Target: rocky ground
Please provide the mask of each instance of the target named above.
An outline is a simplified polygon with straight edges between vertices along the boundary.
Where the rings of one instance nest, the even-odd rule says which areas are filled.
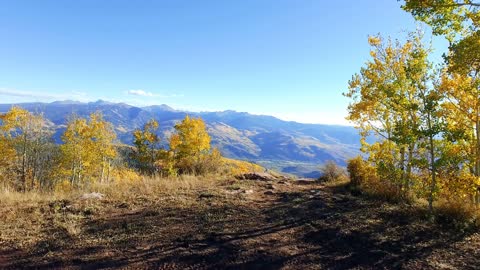
[[[480,234],[474,230],[466,231],[454,229],[447,223],[433,223],[426,221],[424,212],[412,206],[382,202],[352,195],[344,186],[326,186],[316,182],[304,181],[272,180],[240,180],[221,182],[213,188],[194,190],[169,196],[165,194],[154,196],[139,195],[126,201],[113,199],[108,197],[51,201],[42,205],[4,205],[0,210],[0,228],[3,232],[0,239],[0,268],[88,268],[219,269],[480,269]],[[10,219],[19,208],[26,213],[36,213],[37,219],[27,225],[19,225]]]

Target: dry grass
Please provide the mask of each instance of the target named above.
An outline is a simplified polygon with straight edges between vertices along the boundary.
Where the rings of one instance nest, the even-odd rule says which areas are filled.
[[[49,205],[56,201],[61,201],[73,194],[60,194],[33,192],[20,193],[6,190],[1,190],[0,195],[0,226],[0,244],[10,241],[17,241],[20,247],[28,245],[35,242],[45,234],[43,229],[47,221],[46,219],[45,206]],[[22,237],[22,241],[18,241],[20,234]]]
[[[470,201],[466,200],[449,200],[441,199],[435,203],[435,209],[437,221],[445,224],[449,224],[454,226],[458,229],[462,230],[480,226],[480,210],[478,206],[473,205]]]
[[[269,181],[233,180],[219,176],[199,177],[183,176],[176,178],[144,178],[133,182],[125,181],[92,186],[76,192],[61,192],[54,194],[23,194],[5,193],[0,203],[0,268],[54,268],[71,269],[82,268],[183,269],[273,269],[305,269],[316,268],[369,269],[373,266],[377,268],[436,269],[441,265],[449,265],[452,269],[467,265],[478,265],[480,234],[459,234],[447,227],[432,223],[420,218],[414,212],[424,213],[413,206],[387,203],[351,195],[346,181],[323,184],[317,181],[307,183],[288,180]],[[105,195],[103,199],[81,200],[80,195],[89,192],[99,192]]]
[[[140,181],[124,182],[119,182],[111,184],[97,184],[88,189],[89,192],[99,192],[104,194],[111,199],[122,199],[134,197],[138,195],[149,196],[157,196],[161,194],[167,195],[173,197],[180,196],[184,194],[189,193],[195,190],[212,188],[226,181],[226,178],[218,175],[199,176],[187,175],[182,175],[177,177],[169,177],[165,178],[159,177],[142,177]]]
[[[62,199],[60,198],[67,194],[61,194],[45,193],[30,191],[32,192],[25,192],[25,193],[13,191],[6,190],[2,190],[0,193],[0,203],[2,206],[11,205],[15,205],[35,203],[49,201],[57,199]]]
[[[50,237],[51,231],[60,231],[68,237],[75,238],[81,234],[81,224],[91,216],[107,213],[116,207],[133,208],[148,204],[173,205],[177,207],[191,207],[196,201],[192,199],[192,194],[200,192],[209,193],[218,193],[218,187],[222,185],[230,185],[226,178],[218,175],[200,176],[183,175],[178,177],[163,178],[159,177],[144,177],[139,181],[126,181],[103,184],[97,184],[77,190],[58,192],[13,192],[6,190],[0,191],[0,245],[14,242],[17,248],[26,247]],[[98,192],[104,195],[104,200],[81,200],[82,194]]]

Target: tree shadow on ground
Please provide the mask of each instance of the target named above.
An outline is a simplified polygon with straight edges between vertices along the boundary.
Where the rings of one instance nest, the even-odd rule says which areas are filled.
[[[405,206],[388,204],[353,196],[341,188],[331,190],[314,185],[299,192],[278,192],[270,204],[240,204],[233,203],[209,204],[204,207],[184,208],[171,207],[142,209],[134,212],[91,221],[85,223],[79,240],[58,233],[52,238],[40,243],[28,257],[19,258],[8,267],[53,268],[57,267],[66,268],[72,267],[93,268],[140,267],[174,269],[277,269],[281,268],[300,269],[315,268],[330,269],[409,268],[413,266],[421,268],[435,267],[425,264],[419,264],[437,250],[450,249],[467,235],[453,232],[422,220],[415,211]],[[461,264],[474,266],[480,263],[478,256],[470,256]]]

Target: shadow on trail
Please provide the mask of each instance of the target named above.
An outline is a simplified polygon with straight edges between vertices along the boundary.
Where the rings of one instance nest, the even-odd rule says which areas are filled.
[[[101,268],[136,266],[163,269],[268,269],[289,268],[294,269],[317,268],[338,269],[361,268],[406,268],[414,261],[421,261],[438,249],[451,249],[453,244],[463,239],[464,235],[455,234],[434,225],[421,221],[418,216],[409,214],[412,210],[399,205],[392,205],[352,196],[343,189],[330,189],[313,186],[302,192],[278,192],[272,204],[248,207],[232,204],[214,205],[197,209],[182,209],[174,207],[157,209],[148,209],[100,220],[91,220],[85,224],[80,239],[62,239],[62,234],[54,241],[57,245],[37,247],[40,252],[31,254],[29,258],[22,258],[8,265],[13,268],[17,266],[40,268],[68,267]],[[55,259],[43,262],[42,257],[48,253],[58,254]],[[479,257],[471,256],[468,263],[473,266],[480,264]]]

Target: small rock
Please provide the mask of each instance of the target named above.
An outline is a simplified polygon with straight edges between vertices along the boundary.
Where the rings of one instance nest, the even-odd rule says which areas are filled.
[[[253,190],[243,190],[242,193],[247,194],[252,194],[253,192]]]
[[[265,173],[260,173],[254,172],[256,173],[248,173],[236,176],[237,179],[252,180],[267,181],[271,181],[276,180],[276,177],[269,173],[263,172]]]
[[[145,217],[154,217],[159,215],[159,212],[155,210],[148,210],[143,213]]]
[[[125,202],[119,204],[118,203],[117,208],[121,208],[124,209],[129,207],[129,204]]]
[[[344,203],[349,201],[349,198],[348,198],[344,196],[335,196],[331,198],[334,200],[332,201],[340,203]]]
[[[303,178],[304,179],[299,179],[294,182],[301,185],[306,185],[315,183],[316,181],[315,179],[311,179]]]
[[[283,180],[282,181],[278,181],[278,184],[285,185],[286,185],[290,186],[291,184],[292,183]]]
[[[84,210],[83,213],[85,216],[90,216],[95,214],[96,210],[93,208],[88,208]]]
[[[267,191],[263,193],[266,195],[272,195],[276,194],[272,191]]]
[[[270,184],[268,184],[264,187],[267,189],[274,190],[276,189],[274,185]]]
[[[86,193],[81,196],[80,199],[85,200],[93,199],[94,200],[99,200],[103,199],[105,195],[97,192],[92,192],[94,193]]]
[[[209,193],[203,193],[199,195],[199,198],[202,199],[210,199],[214,197],[214,195]]]

